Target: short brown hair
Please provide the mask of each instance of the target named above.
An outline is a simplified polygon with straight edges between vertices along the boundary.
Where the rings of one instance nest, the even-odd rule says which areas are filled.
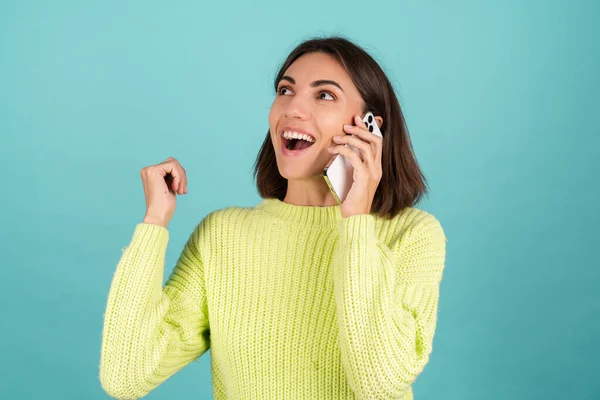
[[[394,217],[406,208],[417,204],[427,192],[427,184],[416,160],[403,114],[393,88],[385,73],[374,59],[362,48],[343,37],[311,38],[296,46],[279,69],[274,82],[275,91],[280,80],[290,65],[302,55],[314,52],[321,52],[331,55],[345,68],[359,92],[365,104],[363,112],[372,111],[375,115],[383,117],[382,177],[374,196],[371,212],[385,218]],[[276,157],[269,131],[268,131],[255,161],[253,172],[259,194],[262,198],[276,198],[283,201],[287,190],[287,180],[281,176],[277,167]]]

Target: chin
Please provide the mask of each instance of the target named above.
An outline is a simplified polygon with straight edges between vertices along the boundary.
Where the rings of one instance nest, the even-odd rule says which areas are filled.
[[[286,165],[282,166],[279,166],[279,172],[281,176],[288,180],[307,180],[314,179],[320,177],[322,173],[317,172],[313,169],[302,168],[297,166],[291,165]]]
[[[276,150],[276,159],[279,172],[281,176],[288,180],[308,180],[322,177],[324,168],[328,160],[329,154],[325,154],[319,153],[319,148],[309,149],[306,153],[296,156],[284,155],[280,148]]]

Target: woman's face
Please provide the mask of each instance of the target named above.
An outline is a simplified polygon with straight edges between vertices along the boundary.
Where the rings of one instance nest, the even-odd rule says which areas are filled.
[[[299,180],[322,176],[323,170],[333,156],[327,149],[334,145],[333,137],[347,134],[343,129],[343,124],[353,124],[353,116],[361,114],[364,102],[347,72],[332,56],[324,53],[309,53],[302,56],[289,66],[278,85],[278,89],[269,114],[270,133],[280,174],[288,180]],[[310,145],[302,150],[287,150],[284,145],[296,142],[304,142],[299,145]],[[291,137],[295,134],[310,135],[309,141],[285,139]]]

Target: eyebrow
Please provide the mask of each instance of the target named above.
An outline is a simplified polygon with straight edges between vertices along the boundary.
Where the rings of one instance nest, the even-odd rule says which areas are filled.
[[[341,86],[336,82],[332,80],[317,80],[311,83],[311,87],[316,87],[324,85],[333,85],[339,88],[343,93],[343,90]],[[292,77],[285,75],[280,79],[282,80],[286,80],[295,85],[295,81]]]

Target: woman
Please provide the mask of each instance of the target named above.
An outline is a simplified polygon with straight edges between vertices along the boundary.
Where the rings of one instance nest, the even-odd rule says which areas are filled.
[[[391,85],[377,63],[363,50],[342,37],[307,40],[292,51],[275,79],[276,95],[269,114],[269,130],[257,159],[254,172],[262,202],[251,208],[231,207],[211,212],[194,228],[164,288],[162,283],[169,222],[174,212],[176,195],[186,194],[188,185],[184,168],[173,158],[141,170],[147,209],[143,222],[138,225],[116,269],[108,299],[102,345],[100,378],[104,389],[116,398],[140,398],[211,348],[214,394],[216,399],[412,399],[411,385],[429,360],[435,328],[439,290],[444,265],[446,237],[436,217],[413,206],[425,192],[425,182],[413,154],[401,110]],[[337,204],[323,177],[323,168],[339,154],[349,157],[354,168],[353,186],[342,204]],[[372,110],[383,133],[383,140],[368,131],[359,117]],[[347,143],[359,148],[360,156],[343,145]],[[290,139],[295,131],[301,138]]]

